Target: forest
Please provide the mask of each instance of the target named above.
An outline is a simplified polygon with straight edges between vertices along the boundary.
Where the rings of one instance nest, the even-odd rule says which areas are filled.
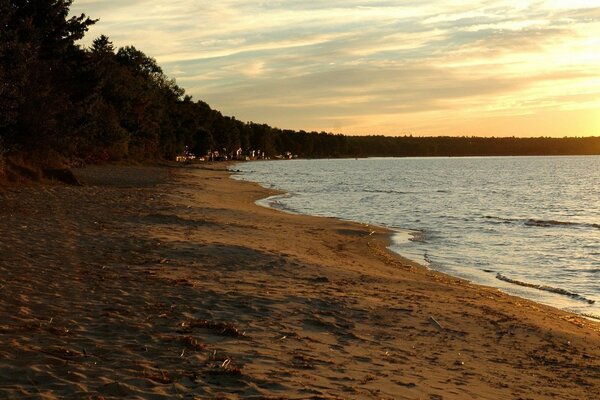
[[[340,157],[400,156],[551,155],[600,154],[600,137],[576,138],[525,138],[348,136],[323,132],[309,132],[275,128],[263,123],[245,122],[223,115],[201,100],[195,100],[166,75],[154,59],[132,45],[116,49],[109,38],[103,35],[94,39],[90,47],[77,44],[96,21],[83,14],[78,16],[68,15],[72,0],[0,0],[0,174],[7,163],[23,160],[41,163],[85,164],[114,160],[172,160],[186,149],[199,156],[216,149],[228,153],[241,148],[245,151],[260,150],[269,158],[287,152],[306,158]]]

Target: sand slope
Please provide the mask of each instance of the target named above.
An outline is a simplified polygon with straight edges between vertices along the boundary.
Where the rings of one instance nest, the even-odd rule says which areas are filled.
[[[234,181],[218,166],[183,168],[101,167],[79,171],[86,187],[40,186],[5,189],[0,197],[0,398],[93,399],[239,398],[440,399],[593,399],[600,398],[600,325],[572,315],[420,268],[385,251],[387,236],[384,230],[335,220],[291,215],[254,206],[253,201],[270,193],[254,184]]]

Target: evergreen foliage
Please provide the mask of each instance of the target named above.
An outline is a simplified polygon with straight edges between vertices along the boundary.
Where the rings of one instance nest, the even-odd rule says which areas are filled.
[[[109,38],[103,35],[95,39],[89,49],[76,44],[95,21],[84,15],[69,17],[70,0],[0,0],[0,163],[5,153],[33,154],[52,151],[67,159],[94,162],[111,159],[172,159],[186,148],[201,156],[213,150],[233,152],[239,148],[259,150],[269,157],[289,152],[303,157],[434,156],[582,154],[600,154],[600,138],[532,138],[528,139],[508,138],[443,137],[427,138],[373,136],[354,137],[317,132],[284,130],[253,122],[246,123],[221,114],[202,101],[193,101],[175,81],[166,76],[155,60],[132,46],[115,49]]]

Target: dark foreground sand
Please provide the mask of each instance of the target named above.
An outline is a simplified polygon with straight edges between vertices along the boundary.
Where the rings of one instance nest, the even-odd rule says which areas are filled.
[[[254,206],[253,201],[270,193],[254,184],[234,181],[218,166],[183,168],[104,167],[79,171],[87,187],[41,185],[0,190],[0,399],[156,399],[267,398],[302,399],[600,399],[600,324],[415,266],[386,252],[387,235],[384,230],[335,220],[290,215]]]

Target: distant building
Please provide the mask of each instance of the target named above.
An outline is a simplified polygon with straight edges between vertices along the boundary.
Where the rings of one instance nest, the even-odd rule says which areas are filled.
[[[196,155],[189,151],[188,145],[187,147],[186,145],[182,154],[176,156],[176,161],[179,162],[183,162],[192,161],[196,159]]]

